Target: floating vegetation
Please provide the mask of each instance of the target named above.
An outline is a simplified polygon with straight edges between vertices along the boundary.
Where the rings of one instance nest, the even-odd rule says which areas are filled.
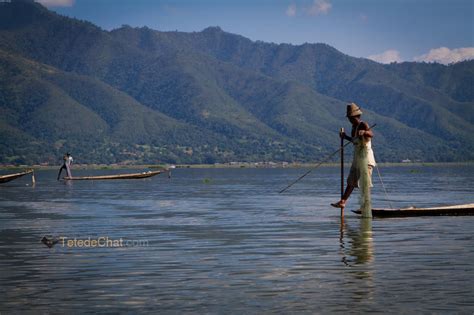
[[[205,184],[210,184],[212,181],[212,179],[210,178],[205,178],[201,181]]]

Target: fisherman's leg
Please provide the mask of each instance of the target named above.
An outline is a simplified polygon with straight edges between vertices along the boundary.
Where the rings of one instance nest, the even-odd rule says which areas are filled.
[[[61,176],[62,170],[66,167],[64,165],[62,166],[61,167],[58,174],[57,179],[58,181],[60,178],[60,174]]]
[[[336,203],[332,203],[331,206],[338,208],[345,208],[346,201],[348,200],[351,194],[355,187],[356,186],[351,185],[347,185],[342,198],[341,199],[341,200]]]
[[[349,175],[347,179],[347,186],[341,199],[336,203],[332,203],[331,206],[338,208],[344,208],[346,202],[350,196],[355,187],[358,187],[358,172],[357,168],[353,165],[351,167]]]
[[[348,185],[346,188],[342,198],[341,201],[344,201],[344,203],[348,200],[355,187],[355,186],[352,185]]]
[[[72,177],[71,170],[70,171],[70,166],[68,165],[66,165],[67,176],[70,178]]]

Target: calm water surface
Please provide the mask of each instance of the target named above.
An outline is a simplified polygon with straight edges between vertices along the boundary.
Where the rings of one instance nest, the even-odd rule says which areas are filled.
[[[37,172],[35,187],[28,177],[0,185],[0,313],[15,313],[30,310],[42,313],[93,312],[208,313],[326,313],[330,312],[439,313],[450,312],[472,314],[474,310],[474,217],[432,217],[362,220],[347,209],[344,222],[340,220],[339,211],[327,205],[339,198],[339,174],[337,168],[320,168],[284,194],[277,192],[305,171],[300,169],[176,169],[171,180],[161,175],[150,179],[115,181],[56,182],[55,171]],[[395,206],[424,206],[474,202],[474,166],[414,167],[381,167],[381,171],[390,201]],[[375,172],[372,204],[381,208],[389,205]],[[107,238],[111,242],[105,247],[81,247],[77,241],[102,240],[102,246]],[[50,249],[39,241],[44,235],[60,241]],[[74,171],[75,175],[116,173],[116,171]],[[349,202],[349,209],[357,209],[357,190]],[[67,244],[75,238],[77,244]]]

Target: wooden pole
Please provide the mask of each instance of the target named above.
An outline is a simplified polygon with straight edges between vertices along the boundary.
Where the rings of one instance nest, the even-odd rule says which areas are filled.
[[[340,148],[340,159],[341,163],[340,167],[341,171],[341,199],[343,198],[344,192],[344,138],[341,137]],[[344,215],[344,208],[341,208],[341,219]],[[341,128],[340,130],[340,134],[342,134],[344,132],[344,128]]]

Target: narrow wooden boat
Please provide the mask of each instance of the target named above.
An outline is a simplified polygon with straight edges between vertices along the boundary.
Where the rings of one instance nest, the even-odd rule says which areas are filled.
[[[3,175],[0,176],[0,183],[5,183],[13,180],[23,176],[29,174],[33,173],[33,170],[29,170],[22,172],[13,174]]]
[[[372,209],[372,215],[375,217],[400,217],[423,216],[459,216],[474,215],[474,203],[469,204],[447,206],[443,206],[426,208],[418,208],[414,207],[395,209],[385,209],[381,208],[377,209],[376,208]],[[353,210],[353,212],[357,214],[361,214],[361,210]]]
[[[160,170],[158,171],[151,171],[139,173],[120,174],[114,175],[91,176],[75,177],[64,177],[64,180],[103,180],[124,179],[137,179],[148,178],[159,174],[163,172]]]

